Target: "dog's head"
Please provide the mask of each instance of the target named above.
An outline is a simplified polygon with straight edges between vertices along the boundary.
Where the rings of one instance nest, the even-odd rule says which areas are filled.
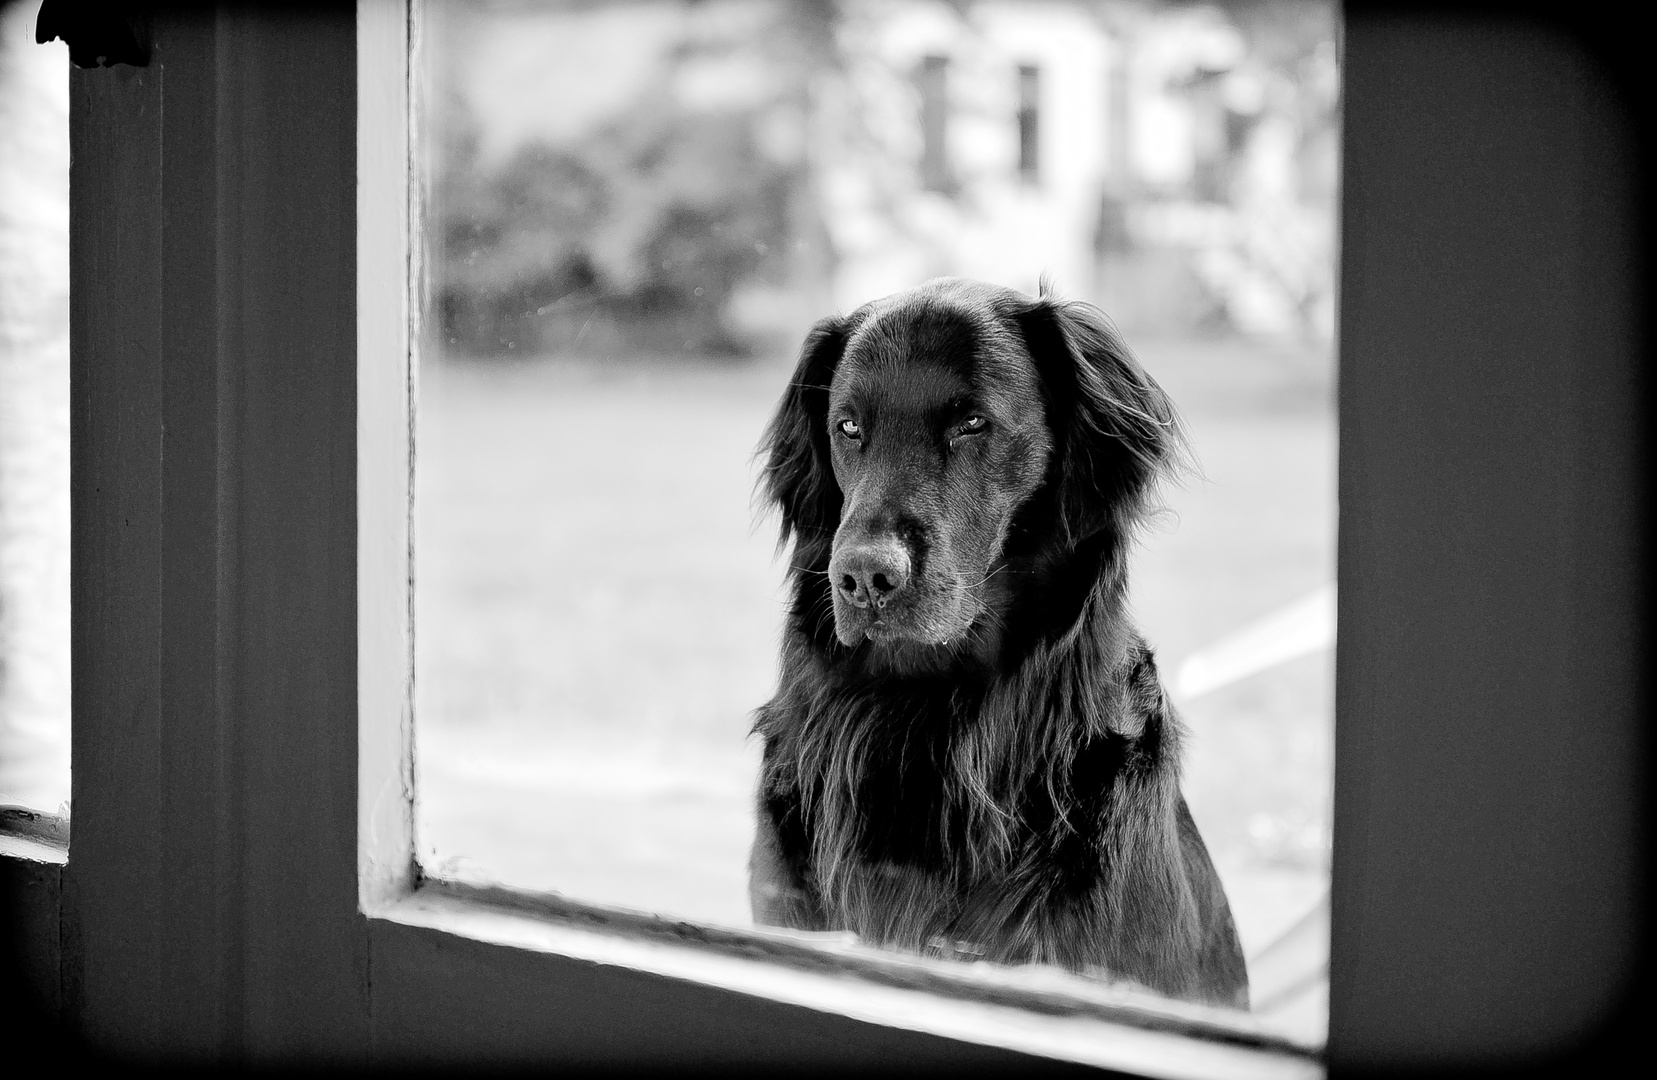
[[[960,279],[939,279],[817,324],[807,339],[797,368],[764,440],[766,494],[782,511],[782,543],[794,539],[797,570],[826,575],[836,636],[842,644],[897,648],[950,646],[996,615],[1016,585],[1014,563],[1050,562],[1104,531],[1121,538],[1144,511],[1148,493],[1182,447],[1173,406],[1096,309]]]

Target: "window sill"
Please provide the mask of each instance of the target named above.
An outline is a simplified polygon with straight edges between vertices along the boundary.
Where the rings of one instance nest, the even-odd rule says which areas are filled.
[[[0,857],[9,858],[29,862],[66,865],[69,839],[69,822],[65,818],[22,807],[0,805]]]
[[[1317,1050],[1294,1042],[1245,1015],[1172,1001],[1132,988],[1100,984],[1049,968],[1012,968],[890,955],[858,944],[848,935],[725,929],[588,905],[561,896],[427,879],[412,893],[373,910],[370,917],[479,941],[666,977],[882,1025],[1147,1076],[1174,1078],[1225,1077],[1311,1078],[1325,1075]]]

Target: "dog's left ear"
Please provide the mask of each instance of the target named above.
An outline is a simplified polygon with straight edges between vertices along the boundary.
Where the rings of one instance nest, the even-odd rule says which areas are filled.
[[[1019,304],[1006,313],[1017,326],[1038,369],[1046,393],[1049,421],[1054,429],[1056,452],[1050,482],[1056,485],[1058,519],[1070,540],[1078,541],[1112,525],[1125,532],[1144,514],[1157,482],[1172,472],[1187,456],[1187,445],[1175,407],[1160,386],[1145,372],[1102,311],[1090,304],[1061,301],[1044,294],[1041,298]]]
[[[827,420],[829,388],[853,325],[849,318],[835,316],[820,320],[807,335],[796,369],[763,436],[760,451],[765,469],[761,481],[763,495],[781,513],[779,551],[793,538],[798,549],[814,549],[803,553],[804,562],[814,562],[819,545],[825,550],[839,521],[843,497],[833,474],[828,445]]]

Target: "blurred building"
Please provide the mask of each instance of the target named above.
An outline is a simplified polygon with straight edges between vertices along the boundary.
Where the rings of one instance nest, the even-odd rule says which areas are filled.
[[[964,274],[1031,290],[1048,274],[1064,295],[1097,300],[1125,326],[1172,332],[1206,326],[1327,339],[1332,333],[1336,80],[1332,6],[1295,0],[1237,0],[1225,6],[1107,0],[641,0],[619,4],[506,2],[439,9],[434,88],[437,310],[451,344],[468,350],[730,352],[796,337],[810,319],[942,274]]]
[[[905,0],[840,4],[837,15],[842,65],[823,74],[813,121],[824,213],[836,256],[834,296],[845,307],[936,274],[965,274],[1032,290],[1050,273],[1065,294],[1098,300],[1123,323],[1175,330],[1210,321],[1269,334],[1332,335],[1336,77],[1331,6],[1297,2],[1215,6],[1103,0]]]

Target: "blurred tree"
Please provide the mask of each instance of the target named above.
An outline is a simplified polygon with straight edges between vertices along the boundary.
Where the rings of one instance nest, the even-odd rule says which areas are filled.
[[[595,225],[594,255],[603,283],[598,306],[611,331],[625,343],[658,351],[742,354],[747,345],[729,321],[732,294],[745,282],[786,277],[791,228],[791,203],[797,188],[795,172],[762,151],[755,136],[762,110],[694,112],[678,108],[665,87],[613,125],[598,132],[583,145],[583,157],[610,184],[610,211]],[[573,310],[558,316],[565,323],[579,314]]]
[[[436,314],[445,343],[470,353],[534,352],[744,354],[752,344],[732,316],[732,299],[745,284],[782,284],[798,271],[796,233],[810,226],[803,129],[780,139],[776,131],[804,128],[802,53],[813,38],[789,32],[818,14],[781,4],[757,37],[687,21],[687,33],[625,109],[608,123],[563,145],[525,145],[497,166],[479,154],[478,126],[457,95],[445,102],[446,129],[439,138],[431,210],[435,231],[432,273]],[[742,74],[756,72],[753,88],[710,101],[686,89],[697,76],[716,86],[744,86]]]
[[[445,171],[438,193],[441,217],[437,307],[445,341],[470,351],[486,353],[539,344],[539,325],[547,310],[592,292],[599,282],[589,252],[591,236],[608,207],[608,186],[603,178],[574,155],[535,145],[521,150],[500,168],[486,173],[475,166],[475,156],[463,155]]]

